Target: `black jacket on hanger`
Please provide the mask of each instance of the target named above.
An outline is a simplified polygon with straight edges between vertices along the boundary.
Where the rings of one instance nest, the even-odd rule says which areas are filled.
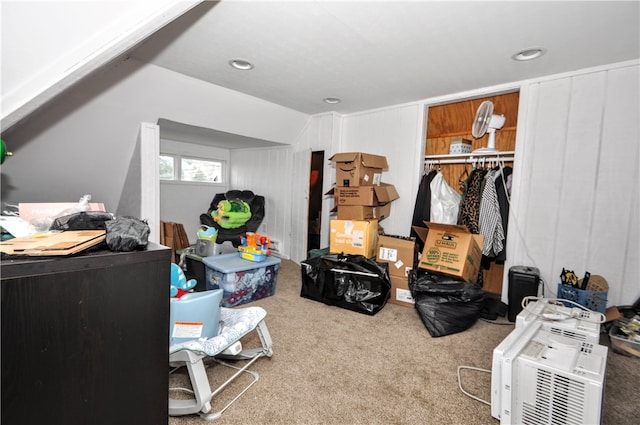
[[[412,227],[410,231],[410,236],[415,237],[420,251],[421,253],[424,245],[424,244],[420,239],[417,233],[414,231],[413,226],[424,227],[423,221],[430,221],[430,215],[431,195],[430,184],[436,174],[436,170],[432,170],[423,174],[419,187],[416,199],[412,222]]]

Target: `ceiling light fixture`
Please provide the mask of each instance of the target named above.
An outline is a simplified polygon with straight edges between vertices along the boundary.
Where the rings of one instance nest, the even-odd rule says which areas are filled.
[[[540,57],[546,53],[546,49],[542,48],[534,47],[536,48],[530,48],[524,49],[514,54],[511,58],[516,61],[527,61],[535,59]]]
[[[236,69],[241,70],[250,70],[254,68],[254,65],[250,62],[246,60],[242,59],[234,59],[229,61],[230,66],[231,66]]]
[[[341,99],[332,97],[326,97],[328,98],[324,98],[323,101],[328,104],[336,104],[341,102]]]

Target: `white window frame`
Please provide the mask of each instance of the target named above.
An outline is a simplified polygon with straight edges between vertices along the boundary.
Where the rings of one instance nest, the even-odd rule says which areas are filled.
[[[160,152],[160,156],[172,157],[174,160],[174,167],[173,171],[174,175],[172,180],[160,179],[160,183],[177,184],[205,185],[210,186],[226,186],[228,183],[228,165],[226,160],[193,155],[184,155],[166,152]],[[221,181],[217,182],[190,181],[181,179],[182,171],[182,159],[189,159],[208,162],[216,162],[221,164]]]

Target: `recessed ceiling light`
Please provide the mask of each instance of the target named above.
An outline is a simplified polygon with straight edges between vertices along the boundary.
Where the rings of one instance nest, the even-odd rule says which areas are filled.
[[[328,104],[336,104],[341,102],[341,99],[332,97],[326,97],[328,98],[324,98],[323,101]]]
[[[254,65],[250,62],[246,60],[242,59],[234,59],[229,61],[230,66],[231,66],[236,69],[241,70],[250,70],[254,68]]]
[[[526,61],[535,59],[540,57],[546,53],[546,49],[537,47],[535,48],[530,48],[524,49],[511,56],[512,60],[521,61]]]

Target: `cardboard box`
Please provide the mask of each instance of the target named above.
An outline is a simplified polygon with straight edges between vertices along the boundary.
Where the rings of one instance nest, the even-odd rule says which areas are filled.
[[[424,248],[418,266],[421,268],[460,278],[468,282],[477,280],[482,254],[482,248],[484,237],[480,235],[471,234],[464,225],[451,225],[428,222],[424,222],[428,229],[414,226],[414,229],[421,238],[426,234],[424,241]]]
[[[388,302],[394,304],[412,308],[415,307],[415,301],[412,296],[408,284],[408,278],[401,277],[390,275],[391,289],[391,293]]]
[[[347,205],[335,207],[331,212],[337,212],[337,219],[342,220],[376,220],[380,221],[389,216],[391,209],[391,203],[377,206],[367,206]]]
[[[392,184],[382,183],[378,186],[340,187],[333,188],[325,195],[334,195],[336,206],[331,212],[337,212],[337,218],[340,220],[376,220],[380,221],[389,216],[391,211],[391,201],[400,198],[395,188]]]
[[[360,255],[370,258],[374,256],[377,242],[378,220],[337,220],[335,219],[330,221],[330,253],[340,253]]]
[[[99,244],[105,240],[106,236],[105,230],[68,230],[68,231],[39,234],[5,240],[0,242],[0,252],[11,255],[42,256],[62,256],[74,254]]]
[[[330,160],[336,163],[336,185],[340,187],[350,187],[379,185],[381,181],[381,174],[383,169],[388,169],[387,157],[359,152],[348,152],[346,153],[338,153],[333,155]]]
[[[414,267],[417,262],[418,255],[416,242],[414,238],[390,235],[384,235],[379,237],[376,249],[376,261],[380,263],[388,263],[389,275],[403,278],[407,278],[409,273]]]
[[[278,257],[269,256],[264,262],[256,262],[243,259],[238,252],[205,257],[202,260],[206,267],[206,277],[207,289],[214,289],[223,288],[222,306],[231,307],[274,295],[278,271],[281,261]]]
[[[393,184],[381,183],[377,186],[342,187],[338,186],[331,190],[328,194],[335,193],[336,205],[341,206],[346,205],[371,206],[375,206],[388,203],[399,198],[399,195]]]

